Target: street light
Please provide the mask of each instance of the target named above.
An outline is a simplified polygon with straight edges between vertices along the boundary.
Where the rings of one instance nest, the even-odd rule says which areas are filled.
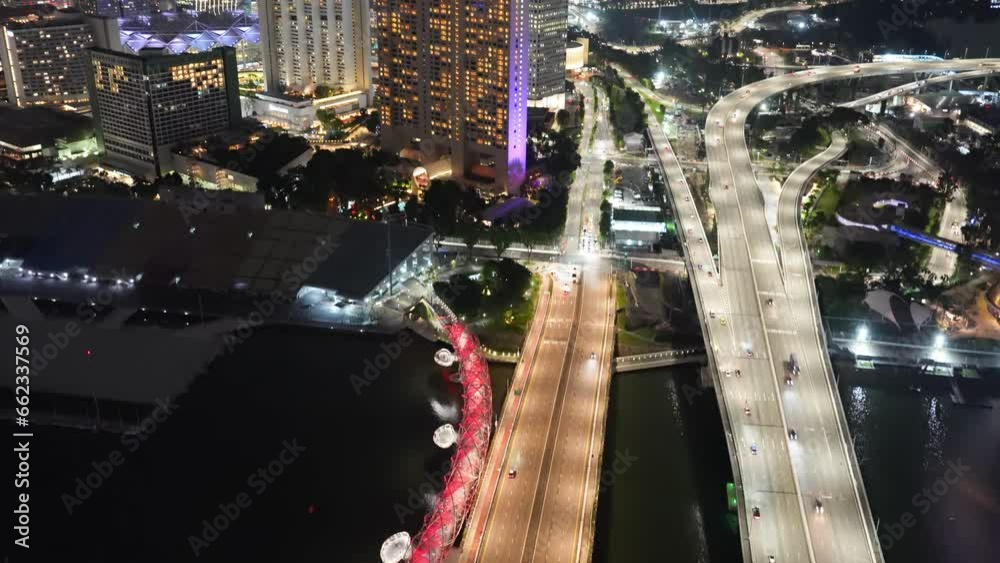
[[[856,340],[863,342],[868,341],[870,337],[870,333],[868,327],[865,325],[860,325],[857,331]]]
[[[946,340],[944,334],[938,333],[934,339],[934,349],[943,349],[946,343]]]

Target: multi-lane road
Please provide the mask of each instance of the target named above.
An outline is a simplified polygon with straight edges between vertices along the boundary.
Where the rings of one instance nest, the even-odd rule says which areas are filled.
[[[816,68],[755,83],[723,98],[708,114],[706,130],[712,199],[718,216],[722,285],[728,298],[731,333],[727,342],[725,332],[711,330],[713,340],[722,332],[722,342],[714,342],[725,360],[727,347],[747,367],[735,385],[726,385],[730,416],[741,420],[734,429],[738,443],[758,446],[757,453],[740,451],[745,496],[749,505],[758,507],[762,517],[750,524],[750,544],[754,561],[772,555],[784,561],[846,562],[881,561],[880,551],[856,459],[836,391],[821,326],[808,253],[793,214],[778,222],[781,237],[773,238],[765,219],[763,200],[754,175],[746,142],[745,125],[748,113],[766,99],[784,91],[822,81],[884,74],[978,69],[982,61],[949,61],[941,63],[886,63]],[[768,457],[779,477],[754,474],[761,455]],[[735,413],[741,400],[752,414]],[[800,373],[791,373],[791,359],[794,354]],[[798,439],[788,437],[793,429]]]
[[[880,562],[882,557],[853,449],[836,391],[821,326],[812,277],[811,264],[796,219],[797,197],[788,194],[778,233],[773,234],[766,221],[764,201],[755,178],[746,142],[745,125],[748,113],[770,96],[821,81],[903,73],[974,70],[999,61],[951,61],[939,62],[897,62],[810,69],[751,84],[718,101],[707,117],[705,134],[711,182],[709,191],[716,211],[720,269],[716,270],[686,183],[672,180],[670,188],[683,234],[701,313],[705,315],[706,337],[712,366],[717,370],[734,468],[741,486],[745,555],[756,561],[830,562]],[[680,174],[668,142],[658,126],[651,126],[651,136],[668,180]],[[798,372],[790,365],[794,354]]]
[[[609,264],[590,248],[599,222],[599,210],[603,189],[603,147],[610,145],[610,131],[602,96],[581,82],[587,108],[581,143],[582,162],[570,194],[563,245],[568,257],[552,267],[552,295],[541,325],[537,347],[530,339],[518,369],[526,372],[515,380],[516,408],[505,409],[501,428],[511,427],[509,433],[500,433],[492,446],[486,478],[470,522],[473,527],[483,523],[482,533],[472,533],[463,548],[462,561],[505,562],[589,561],[592,552],[593,528],[599,482],[613,348],[614,301]]]

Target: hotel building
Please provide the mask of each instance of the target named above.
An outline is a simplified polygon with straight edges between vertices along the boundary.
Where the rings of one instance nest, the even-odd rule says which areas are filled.
[[[568,0],[531,0],[529,18],[530,40],[529,57],[530,63],[528,104],[532,106],[562,109],[565,105],[566,46],[568,15]]]
[[[12,21],[0,25],[0,63],[5,84],[8,103],[19,108],[43,105],[83,104],[88,101],[86,74],[86,50],[94,45],[94,32],[84,17],[78,14],[57,13],[49,17],[20,22]]]
[[[450,154],[453,171],[470,179],[478,179],[515,192],[524,179],[527,137],[527,112],[529,53],[528,0],[376,0],[378,43],[379,48],[377,91],[381,102],[382,144],[387,150],[397,150],[417,145],[425,155],[442,150]]]
[[[259,9],[261,40],[267,91],[277,95],[287,90],[309,93],[317,86],[323,85],[345,93],[358,92],[364,95],[363,106],[367,103],[371,88],[370,13],[368,0],[260,0]]]
[[[105,153],[106,161],[127,171],[150,178],[161,175],[161,162],[168,158],[167,152],[174,143],[219,132],[236,124],[240,119],[235,53],[232,48],[218,48],[207,52],[176,55],[165,54],[161,51],[145,50],[137,55],[95,48],[90,50],[91,69],[88,75],[98,140]]]

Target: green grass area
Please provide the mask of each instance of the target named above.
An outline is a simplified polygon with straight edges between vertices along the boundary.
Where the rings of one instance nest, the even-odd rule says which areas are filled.
[[[624,310],[627,306],[627,301],[626,290],[622,282],[619,279],[616,283],[616,310]]]
[[[540,291],[541,283],[541,278],[539,274],[533,272],[527,297],[513,307],[493,314],[481,319],[473,325],[474,332],[478,335],[482,343],[494,350],[502,352],[511,352],[520,349],[534,314]]]
[[[655,116],[658,122],[662,120],[666,109],[663,104],[657,102],[647,95],[641,92],[639,92],[643,101]]]

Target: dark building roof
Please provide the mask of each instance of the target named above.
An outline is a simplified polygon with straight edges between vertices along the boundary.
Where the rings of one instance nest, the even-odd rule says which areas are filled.
[[[91,117],[40,107],[17,109],[0,106],[0,121],[3,125],[0,129],[0,141],[19,147],[28,147],[33,145],[52,146],[57,138],[64,138],[72,141],[93,133],[93,125]]]
[[[0,195],[0,224],[7,236],[0,240],[0,257],[23,258],[23,268],[33,271],[83,273],[105,279],[139,277],[138,287],[168,288],[178,276],[182,287],[224,292],[235,289],[261,293],[288,288],[287,277],[313,256],[319,266],[303,280],[305,284],[330,290],[350,299],[361,299],[370,293],[390,272],[431,237],[430,229],[362,221],[298,212],[243,209],[236,212],[202,211],[147,200],[89,197],[20,196]],[[322,259],[319,240],[327,240],[328,258]],[[387,230],[391,231],[391,257],[386,258]]]

